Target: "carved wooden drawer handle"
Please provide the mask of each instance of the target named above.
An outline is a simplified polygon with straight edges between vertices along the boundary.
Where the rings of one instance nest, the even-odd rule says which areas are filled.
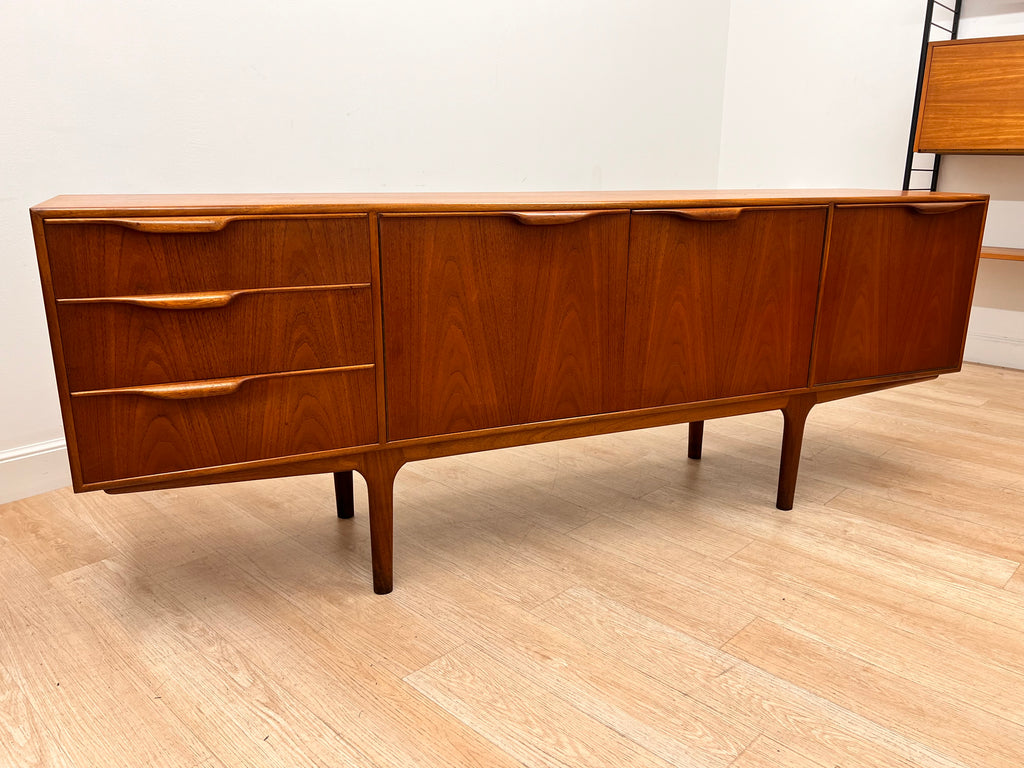
[[[316,374],[335,373],[374,369],[374,362],[354,365],[253,375],[228,378],[127,387],[76,392],[71,393],[72,397],[117,396],[130,395],[171,400],[195,399],[232,394],[244,384],[255,379],[269,379]]]
[[[108,224],[146,233],[205,233],[223,230],[236,217],[228,216],[201,216],[203,217],[115,218],[84,218],[57,220],[62,223],[86,224]]]
[[[116,297],[101,297],[82,299],[70,299],[60,300],[58,304],[112,304],[131,305],[156,309],[191,309],[214,308],[225,306],[238,296],[250,291],[238,290],[239,291],[153,295],[122,296]]]
[[[75,397],[114,395],[131,395],[162,399],[194,399],[226,395],[236,392],[242,384],[255,377],[250,376],[190,382],[128,387],[113,389],[88,391],[73,393]]]
[[[521,223],[530,226],[542,226],[572,223],[596,216],[614,213],[626,213],[626,210],[590,210],[586,211],[546,211],[524,212],[509,212],[505,214],[514,218]]]
[[[741,207],[713,207],[709,208],[669,209],[652,209],[635,211],[635,213],[652,214],[663,214],[672,215],[691,220],[702,221],[729,221],[737,219],[746,208]]]
[[[215,308],[224,307],[237,297],[248,294],[263,294],[365,289],[370,288],[371,283],[353,283],[349,284],[302,286],[293,286],[274,288],[242,289],[229,291],[99,297],[58,299],[58,305],[96,304],[109,304],[132,305],[146,308],[180,310]]]
[[[916,204],[911,204],[908,206],[920,214],[940,214],[957,211],[971,205],[971,203],[920,203]]]

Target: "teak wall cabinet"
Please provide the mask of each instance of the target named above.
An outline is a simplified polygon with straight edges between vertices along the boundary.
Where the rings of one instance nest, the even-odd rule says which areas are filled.
[[[987,202],[983,195],[870,191],[783,191],[775,192],[653,192],[480,195],[118,196],[57,197],[31,210],[75,491],[131,491],[333,471],[340,517],[351,516],[351,471],[359,471],[367,481],[375,591],[392,589],[393,481],[402,464],[417,459],[689,421],[689,457],[699,459],[704,419],[775,409],[785,414],[777,506],[792,508],[804,421],[814,404],[959,370]]]
[[[930,43],[922,87],[914,150],[919,152],[967,154],[1024,154],[1024,35],[1016,36],[939,41]]]

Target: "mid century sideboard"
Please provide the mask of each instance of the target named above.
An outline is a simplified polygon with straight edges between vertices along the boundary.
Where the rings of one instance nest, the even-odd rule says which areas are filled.
[[[959,371],[988,196],[916,192],[808,191],[369,195],[61,196],[32,208],[32,219],[75,491],[133,491],[312,473],[334,473],[340,517],[351,516],[351,471],[367,480],[374,591],[392,590],[393,481],[402,464],[411,460],[688,421],[690,458],[700,457],[703,420],[781,408],[784,424],[777,506],[792,508],[804,423],[813,404]]]

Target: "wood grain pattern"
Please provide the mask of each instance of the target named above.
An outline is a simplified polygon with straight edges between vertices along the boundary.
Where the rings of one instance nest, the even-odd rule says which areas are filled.
[[[728,651],[757,665],[777,676],[785,676],[803,687],[831,699],[855,712],[899,722],[901,734],[944,752],[971,765],[999,766],[1013,768],[1019,764],[1024,728],[959,702],[946,701],[942,696],[929,695],[927,688],[828,647],[821,642],[759,618],[723,647]],[[958,728],[966,728],[980,737],[976,743],[966,743],[955,735]],[[924,711],[918,703],[927,696],[930,706]]]
[[[765,737],[758,737],[737,759],[729,768],[828,768],[821,764],[808,759],[777,742]]]
[[[671,765],[614,730],[585,715],[560,698],[493,661],[487,663],[488,674],[484,676],[475,671],[483,662],[481,651],[472,645],[466,645],[405,678],[406,682],[440,707],[456,716],[525,765],[564,768],[571,766],[649,766],[653,768],[666,768]],[[519,702],[529,698],[532,707],[522,707]]]
[[[836,206],[820,300],[813,384],[861,379],[898,372],[956,369],[960,364],[986,206],[972,205],[959,210],[926,216],[906,206]]]
[[[473,651],[487,655],[467,671],[504,667],[514,676],[571,703],[572,707],[672,765],[728,766],[752,739],[755,733],[737,721],[697,702],[677,688],[656,677],[617,663],[618,655],[587,644],[583,632],[563,632],[541,618],[496,596],[496,590],[445,574],[443,564],[428,571],[428,580],[435,588],[415,589],[397,599],[417,611],[430,604],[432,621],[474,638]],[[510,717],[517,719],[526,713],[517,708]],[[506,569],[507,573],[521,564],[515,561]]]
[[[649,407],[803,387],[806,383],[827,208],[747,210],[733,220],[693,221],[659,212],[634,213],[631,224],[625,355],[628,407]]]
[[[1011,154],[1024,154],[1024,36],[957,40],[930,44],[914,150],[921,152]]]
[[[226,305],[200,309],[167,309],[135,304],[131,299],[108,304],[106,300],[77,303],[58,302],[57,311],[66,351],[65,361],[70,389],[76,391],[374,363],[374,339],[369,285],[360,288],[320,290],[258,290],[236,294]]]
[[[46,242],[56,298],[175,293],[312,285],[332,285],[370,282],[367,215],[363,215],[311,218],[274,218],[234,221],[219,231],[196,233],[148,233],[113,225],[51,222],[46,225]]]
[[[626,274],[628,214],[610,213],[559,226],[525,226],[509,216],[381,216],[380,223],[389,440],[396,440],[621,410],[621,352],[625,287],[615,276]]]
[[[83,478],[88,483],[328,450],[377,442],[374,370],[370,368],[361,370],[253,377],[232,394],[200,399],[155,399],[126,392],[73,398],[72,406],[79,439]]]

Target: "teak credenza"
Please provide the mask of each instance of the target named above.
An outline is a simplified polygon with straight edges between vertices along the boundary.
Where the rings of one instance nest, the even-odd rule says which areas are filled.
[[[929,378],[960,369],[988,196],[941,193],[813,191],[371,195],[60,196],[31,210],[74,489],[123,492],[333,471],[340,517],[352,516],[352,469],[364,475],[368,491],[374,590],[384,594],[392,589],[393,481],[402,464],[417,459],[683,422],[690,423],[688,456],[699,459],[704,420],[778,408],[785,416],[777,507],[792,508],[804,423],[814,404]]]

